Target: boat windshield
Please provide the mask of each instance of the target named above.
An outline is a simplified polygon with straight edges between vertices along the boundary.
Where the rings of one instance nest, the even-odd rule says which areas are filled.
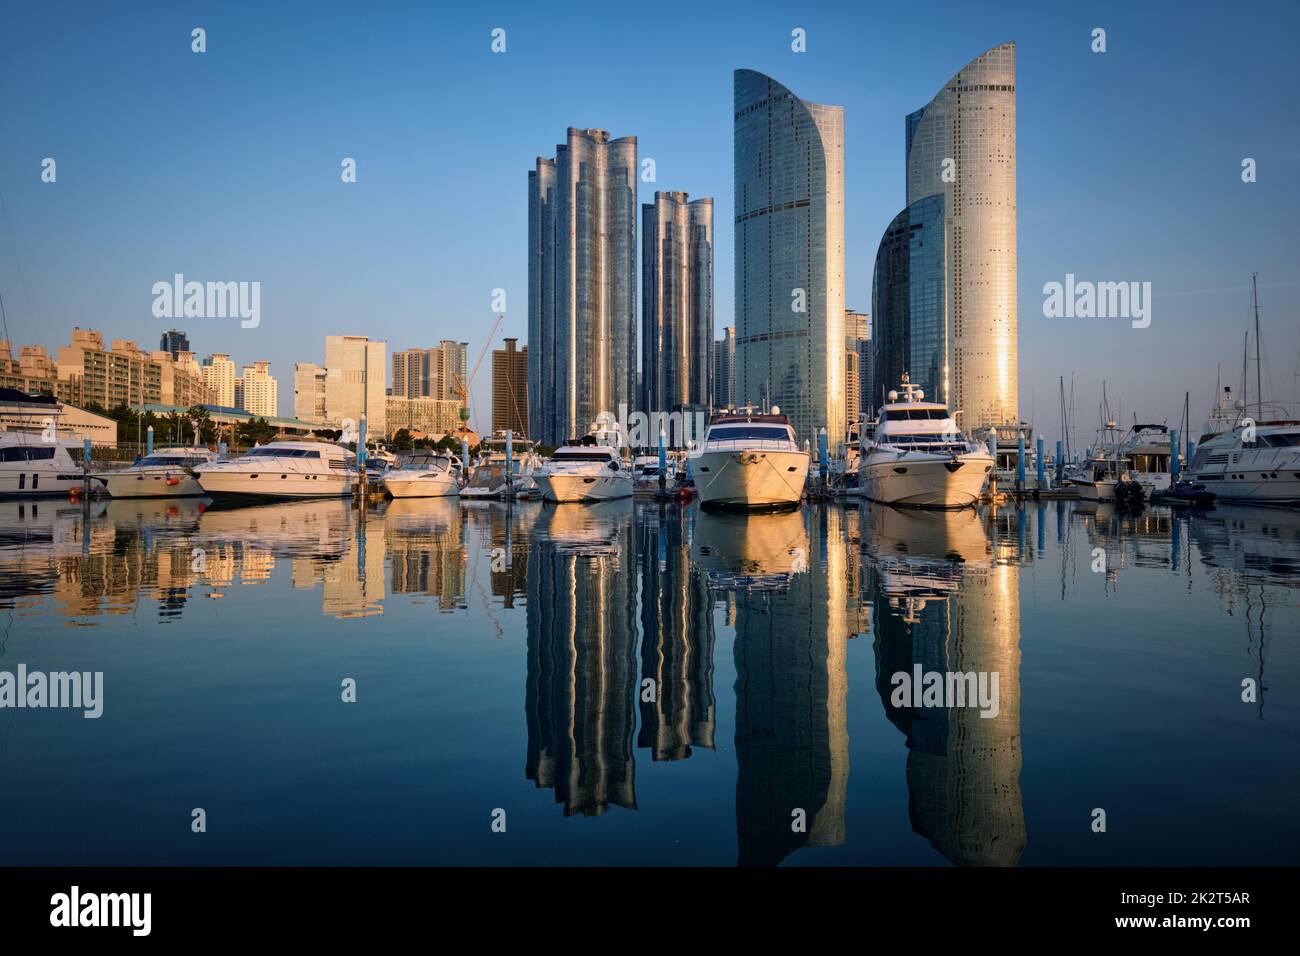
[[[710,429],[706,441],[766,440],[785,441],[791,440],[788,430],[784,427],[750,424],[737,425],[716,426]]]
[[[880,422],[907,420],[911,421],[942,420],[950,418],[950,414],[946,408],[907,408],[903,409],[883,409],[880,416]]]
[[[553,460],[558,461],[595,461],[604,462],[612,460],[609,453],[580,451],[571,451],[562,449],[557,451],[553,456]]]
[[[306,458],[311,459],[320,459],[321,455],[318,450],[279,448],[266,446],[252,449],[248,452],[246,457]]]
[[[141,467],[154,467],[158,466],[173,467],[185,467],[202,461],[201,456],[182,457],[174,456],[153,455],[144,458],[137,464]]]

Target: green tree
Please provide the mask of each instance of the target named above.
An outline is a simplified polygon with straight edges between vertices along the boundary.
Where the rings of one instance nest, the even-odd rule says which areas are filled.
[[[409,429],[401,428],[393,436],[390,443],[393,450],[398,451],[404,451],[412,449],[416,445]]]

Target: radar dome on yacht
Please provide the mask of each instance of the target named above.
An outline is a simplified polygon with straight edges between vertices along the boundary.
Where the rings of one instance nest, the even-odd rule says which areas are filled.
[[[925,394],[923,390],[916,390],[915,396],[917,401],[923,401],[925,397]]]
[[[777,415],[781,414],[780,407],[777,405],[773,405],[771,408],[771,415]]]
[[[889,390],[887,397],[890,402],[896,402],[898,398],[898,392],[895,390]]]

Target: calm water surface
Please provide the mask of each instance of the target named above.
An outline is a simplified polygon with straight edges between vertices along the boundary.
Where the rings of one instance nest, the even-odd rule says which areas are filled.
[[[630,864],[791,865],[1294,864],[1299,854],[1300,513],[1227,507],[1191,514],[1154,507],[1133,518],[1066,502],[944,514],[899,511],[865,503],[808,507],[798,513],[737,518],[631,500],[590,506],[403,500],[358,511],[341,500],[211,509],[206,501],[0,502],[0,669],[103,671],[105,704],[98,721],[71,710],[0,710],[0,864]],[[893,707],[890,675],[915,669],[998,673],[999,713],[987,719],[976,708]],[[190,832],[194,807],[207,811],[207,833]],[[1094,807],[1107,811],[1106,833],[1091,832]],[[357,702],[341,702],[343,679],[356,679]],[[1245,678],[1261,686],[1256,702],[1241,701]],[[505,810],[506,833],[491,832],[494,810]]]

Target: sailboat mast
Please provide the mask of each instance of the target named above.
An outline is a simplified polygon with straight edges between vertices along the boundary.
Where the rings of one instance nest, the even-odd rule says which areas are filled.
[[[1254,305],[1254,318],[1256,341],[1257,387],[1257,402],[1259,406],[1256,416],[1262,416],[1263,412],[1262,406],[1261,357],[1261,342],[1259,312],[1257,288],[1257,273],[1252,273],[1252,286]]]

